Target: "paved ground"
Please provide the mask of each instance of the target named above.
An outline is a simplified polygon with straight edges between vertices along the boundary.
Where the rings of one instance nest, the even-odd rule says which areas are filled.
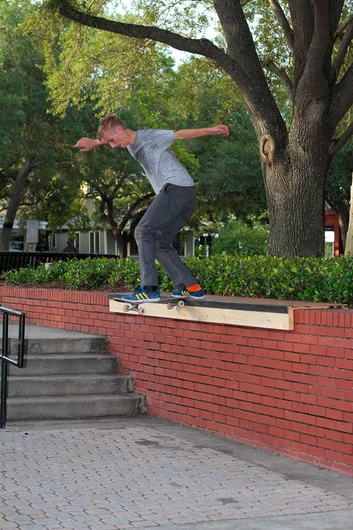
[[[145,416],[146,417],[69,424],[57,423],[44,423],[37,425],[10,425],[0,432],[0,530],[121,530],[139,528],[145,530],[353,530],[353,479],[289,459],[239,444],[205,432]]]

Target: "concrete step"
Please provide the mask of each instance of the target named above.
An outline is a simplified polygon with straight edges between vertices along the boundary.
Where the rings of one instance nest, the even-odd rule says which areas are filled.
[[[36,339],[25,339],[25,354],[73,354],[89,352],[102,353],[106,352],[107,348],[107,341],[105,337],[95,337],[91,338],[81,338],[83,339],[74,338]],[[18,340],[10,339],[9,342],[11,355],[17,355]]]
[[[107,337],[99,335],[46,327],[27,324],[25,328],[25,351],[30,354],[69,353],[95,352],[100,353],[106,352],[107,346]],[[18,338],[18,325],[9,325],[9,341],[12,352],[17,352]],[[0,325],[0,338],[2,333],[2,328]]]
[[[59,396],[75,394],[85,395],[88,394],[110,394],[132,392],[132,379],[129,375],[111,374],[78,374],[76,375],[59,375],[37,376],[15,377],[9,378],[8,393],[8,397],[55,396]]]
[[[146,411],[146,405],[144,396],[137,394],[110,394],[108,395],[98,395],[82,396],[78,395],[56,396],[50,396],[43,398],[19,398],[13,397],[8,399],[7,404],[7,419],[10,421],[24,421],[56,420],[106,417],[126,415],[129,416],[139,414]]]
[[[55,375],[90,374],[117,373],[119,368],[119,359],[115,356],[108,354],[103,354],[87,353],[89,354],[61,355],[63,354],[40,355],[29,355],[25,360],[25,366],[21,369],[11,365],[9,367],[9,375],[18,377]]]

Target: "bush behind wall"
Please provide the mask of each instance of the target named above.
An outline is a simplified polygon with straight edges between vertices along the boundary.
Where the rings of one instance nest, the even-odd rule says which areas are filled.
[[[239,296],[243,297],[270,298],[322,302],[343,303],[353,307],[353,258],[341,257],[328,259],[320,258],[277,258],[266,256],[231,255],[224,253],[207,258],[189,258],[185,262],[208,294]],[[139,285],[139,263],[131,259],[110,259],[101,257],[92,259],[63,261],[55,262],[48,270],[44,264],[35,269],[22,269],[5,273],[3,277],[7,284],[17,285],[60,286],[70,289],[99,289],[104,287],[113,291],[115,288],[133,290]],[[158,265],[161,291],[170,291],[173,287],[172,282]]]

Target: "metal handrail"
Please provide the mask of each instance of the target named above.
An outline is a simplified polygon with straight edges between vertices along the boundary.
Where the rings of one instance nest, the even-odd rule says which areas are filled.
[[[25,327],[25,313],[0,306],[0,311],[3,315],[2,332],[2,347],[0,353],[2,372],[1,370],[0,407],[0,429],[4,428],[6,424],[6,408],[8,381],[8,365],[11,364],[19,368],[23,368],[24,362],[24,355],[25,345],[24,341]],[[14,316],[19,318],[19,328],[17,350],[17,359],[10,357],[9,348],[9,339],[8,335],[9,331],[9,316]]]

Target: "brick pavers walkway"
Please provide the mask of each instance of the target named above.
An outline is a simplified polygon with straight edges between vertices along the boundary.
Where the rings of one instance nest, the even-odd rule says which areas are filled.
[[[0,432],[1,447],[0,456],[1,483],[0,488],[0,530],[73,530],[178,529],[278,529],[353,529],[353,479],[238,444],[226,439],[157,419],[145,417],[93,423],[11,426]]]

